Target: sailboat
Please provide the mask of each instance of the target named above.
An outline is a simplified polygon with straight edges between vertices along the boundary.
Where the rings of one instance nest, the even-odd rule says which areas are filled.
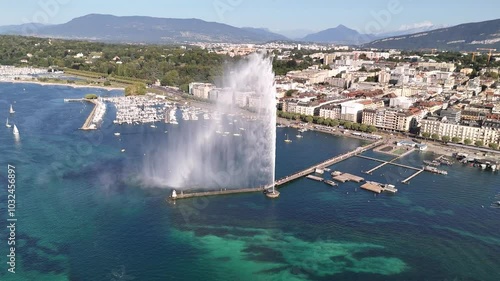
[[[11,103],[9,113],[12,114],[16,113],[15,112],[13,109],[13,107]]]
[[[14,124],[13,130],[13,134],[15,135],[19,135],[19,131],[16,125]]]
[[[8,121],[9,121],[7,117],[6,123],[6,127],[8,128],[12,127],[11,126]]]
[[[299,130],[299,134],[295,136],[298,138],[303,138],[303,136]]]
[[[287,137],[285,141],[285,142],[290,143],[293,141],[289,139],[288,135],[286,135]]]

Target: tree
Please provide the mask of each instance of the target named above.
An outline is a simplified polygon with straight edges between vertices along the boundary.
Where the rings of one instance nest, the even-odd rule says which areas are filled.
[[[446,143],[450,142],[450,138],[451,140],[450,136],[443,136],[442,135],[441,140]]]
[[[145,95],[147,90],[146,89],[146,85],[143,83],[136,83],[125,88],[125,96],[141,95]]]
[[[373,133],[377,132],[377,128],[375,126],[371,125],[369,125],[367,130],[369,133]]]
[[[431,138],[434,140],[439,140],[440,138],[438,134],[435,133],[431,135]]]
[[[468,139],[465,139],[464,142],[465,145],[471,145],[472,144],[472,140]]]
[[[160,82],[162,86],[173,86],[178,85],[179,79],[179,72],[176,70],[171,70],[169,71],[168,71]]]
[[[313,117],[311,116],[307,116],[305,119],[306,122],[308,123],[312,123],[313,121]]]
[[[423,132],[425,133],[422,133],[422,137],[426,139],[428,139],[431,135],[431,134],[427,132]]]
[[[462,140],[461,139],[457,137],[453,137],[452,140],[453,143],[458,143]]]
[[[339,125],[339,121],[337,120],[331,120],[330,122],[332,127],[338,127]]]
[[[292,95],[299,91],[295,90],[287,90],[285,94],[288,98],[289,97],[294,96]]]
[[[86,94],[85,97],[85,99],[96,99],[99,97],[95,94]]]
[[[484,146],[484,142],[480,140],[476,141],[474,144],[476,145],[474,146],[480,147]]]
[[[365,124],[361,124],[359,128],[359,130],[363,132],[367,132],[368,128],[369,127]]]
[[[489,146],[491,149],[496,150],[499,148],[499,144],[495,143],[490,143]]]

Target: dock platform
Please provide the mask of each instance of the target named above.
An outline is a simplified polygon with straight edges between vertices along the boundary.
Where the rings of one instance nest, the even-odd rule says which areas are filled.
[[[383,189],[379,184],[377,184],[370,182],[368,182],[364,184],[360,187],[363,189],[374,192],[379,194],[382,193]]]
[[[343,174],[337,176],[333,176],[333,179],[336,181],[344,183],[350,181],[359,183],[365,180],[364,179],[364,178],[347,173],[343,173]]]
[[[398,191],[395,187],[395,186],[388,184],[383,184],[375,182],[369,181],[364,184],[360,187],[363,189],[374,192],[379,194],[383,192],[395,193]]]
[[[308,175],[307,177],[306,175],[306,178],[311,179],[316,181],[320,181],[321,182],[325,180],[321,177],[316,176],[312,175]]]

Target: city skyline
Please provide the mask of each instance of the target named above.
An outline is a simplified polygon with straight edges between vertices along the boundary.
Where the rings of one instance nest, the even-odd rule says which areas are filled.
[[[500,7],[500,3],[481,0],[473,2],[461,0],[447,6],[443,3],[436,5],[434,1],[426,0],[419,1],[405,0],[370,1],[357,6],[347,2],[341,3],[321,0],[288,2],[283,0],[273,0],[269,1],[259,0],[254,1],[242,0],[163,1],[147,0],[136,3],[129,3],[125,6],[120,2],[114,0],[105,2],[90,0],[85,2],[65,0],[29,0],[19,4],[13,4],[6,8],[0,19],[0,26],[37,22],[45,24],[58,24],[67,22],[74,18],[93,13],[102,14],[110,14],[118,16],[146,16],[170,18],[196,18],[204,20],[223,23],[238,27],[248,27],[265,28],[291,37],[304,35],[310,33],[335,27],[341,24],[365,34],[373,34],[424,27],[439,26],[450,26],[463,23],[483,21],[498,18],[496,12]]]

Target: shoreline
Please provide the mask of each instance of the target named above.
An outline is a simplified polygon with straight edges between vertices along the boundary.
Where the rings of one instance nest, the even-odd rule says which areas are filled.
[[[122,92],[126,88],[116,87],[97,86],[93,85],[85,85],[69,84],[65,83],[45,82],[36,81],[24,80],[1,80],[0,78],[0,83],[4,83],[25,84],[34,84],[44,86],[65,86],[73,88],[85,88],[100,89],[110,91],[117,90],[121,90]]]

